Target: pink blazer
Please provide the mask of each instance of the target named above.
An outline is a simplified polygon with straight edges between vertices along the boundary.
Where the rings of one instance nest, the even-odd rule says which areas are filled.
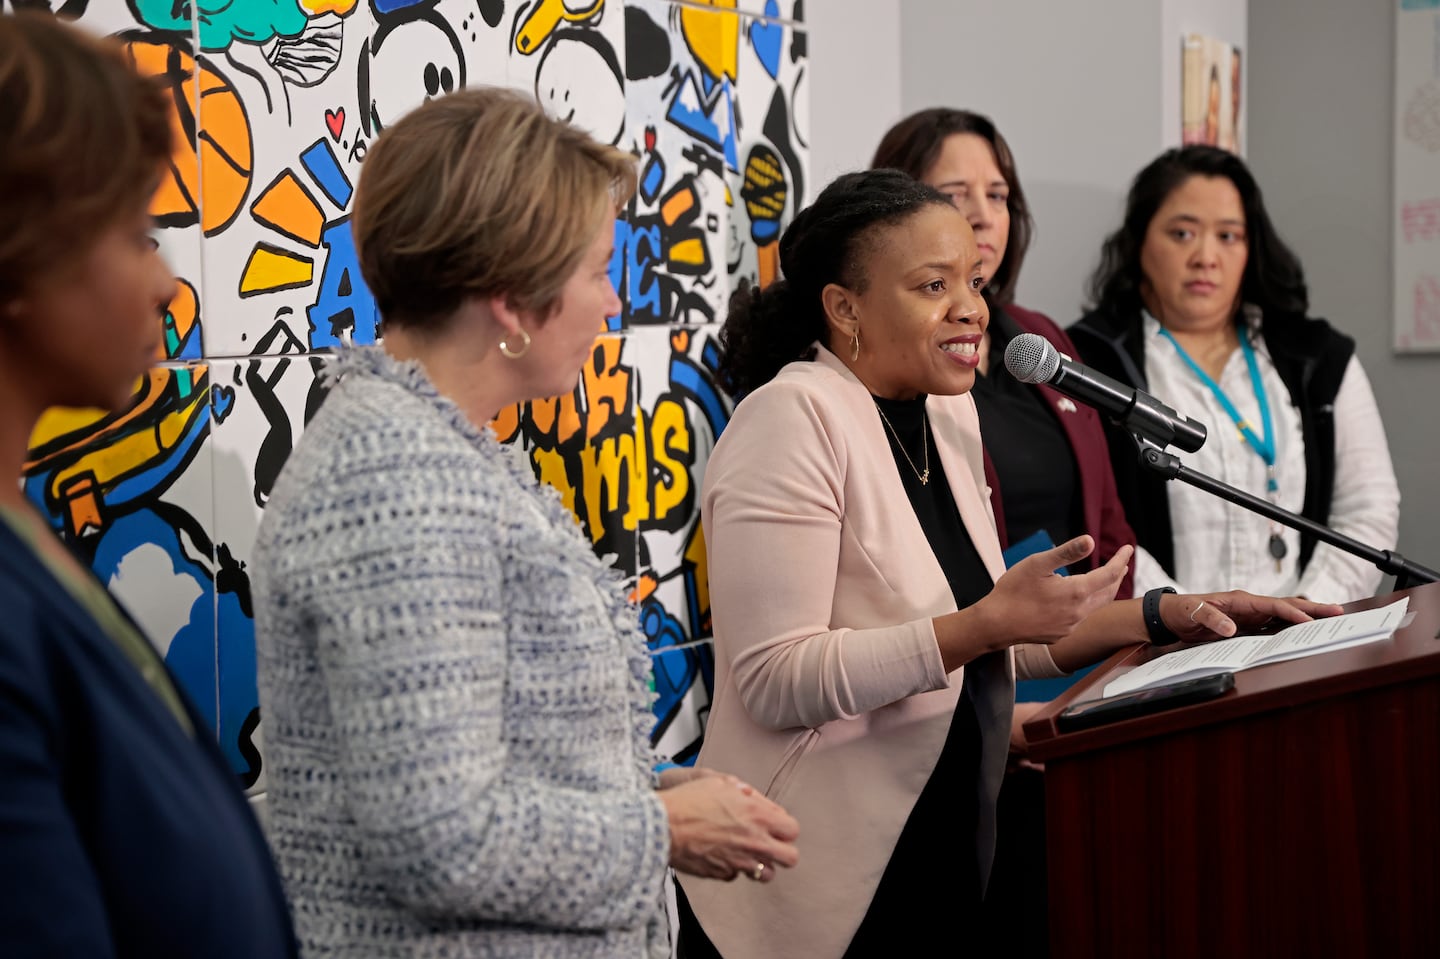
[[[869,392],[831,352],[820,347],[815,362],[794,362],[740,403],[708,462],[702,505],[716,652],[716,689],[699,763],[738,775],[786,807],[800,821],[800,865],[763,885],[740,879],[730,883],[680,877],[687,896],[707,934],[726,957],[839,957],[863,918],[904,824],[940,753],[961,688],[964,668],[945,674],[931,620],[956,608],[949,586],[910,504]],[[965,526],[993,578],[1004,569],[984,480],[978,419],[972,397],[931,397],[926,405],[936,446]],[[1003,773],[1013,701],[1013,669],[1000,687],[981,691],[974,702],[983,735],[981,785],[993,802]],[[1024,676],[1061,675],[1044,646],[1015,647],[1013,661]]]

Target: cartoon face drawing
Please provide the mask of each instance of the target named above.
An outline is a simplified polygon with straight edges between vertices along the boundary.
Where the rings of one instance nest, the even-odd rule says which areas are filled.
[[[452,92],[466,84],[465,63],[458,40],[449,24],[435,12],[420,6],[400,10],[395,16],[382,19],[374,35],[367,40],[361,50],[357,74],[362,130],[371,138],[410,110],[431,98]]]
[[[572,122],[603,142],[617,144],[623,132],[626,112],[622,76],[616,55],[608,40],[596,30],[579,28],[556,31],[544,52],[536,73],[535,98],[552,116]]]

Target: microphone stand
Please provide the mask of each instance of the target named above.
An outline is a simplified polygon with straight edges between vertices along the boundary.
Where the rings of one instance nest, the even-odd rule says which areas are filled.
[[[1395,589],[1399,590],[1425,583],[1440,581],[1440,573],[1405,558],[1394,550],[1379,550],[1344,535],[1322,524],[1283,509],[1267,501],[1184,466],[1177,457],[1137,434],[1132,434],[1142,465],[1169,480],[1175,479],[1292,528],[1313,535],[1316,539],[1371,562],[1384,573],[1396,576]]]

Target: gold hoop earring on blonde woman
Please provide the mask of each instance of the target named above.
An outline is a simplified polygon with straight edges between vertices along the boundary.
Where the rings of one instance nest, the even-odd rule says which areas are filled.
[[[857,362],[858,360],[860,345],[860,338],[859,340],[858,330],[852,335],[851,352],[851,362]]]
[[[521,358],[527,353],[531,343],[530,334],[524,330],[518,330],[516,334],[508,334],[499,341],[499,349],[505,357],[512,360]],[[518,349],[510,348],[508,341],[510,336],[518,335],[523,341]]]

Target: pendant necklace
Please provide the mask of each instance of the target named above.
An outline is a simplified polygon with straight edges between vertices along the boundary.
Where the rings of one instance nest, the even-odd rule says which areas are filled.
[[[896,431],[877,402],[876,408],[883,422],[890,432],[902,454],[917,478],[922,485],[928,485],[930,470],[928,462],[928,418],[922,411],[922,437],[924,470],[917,469],[912,459],[907,452]]]

